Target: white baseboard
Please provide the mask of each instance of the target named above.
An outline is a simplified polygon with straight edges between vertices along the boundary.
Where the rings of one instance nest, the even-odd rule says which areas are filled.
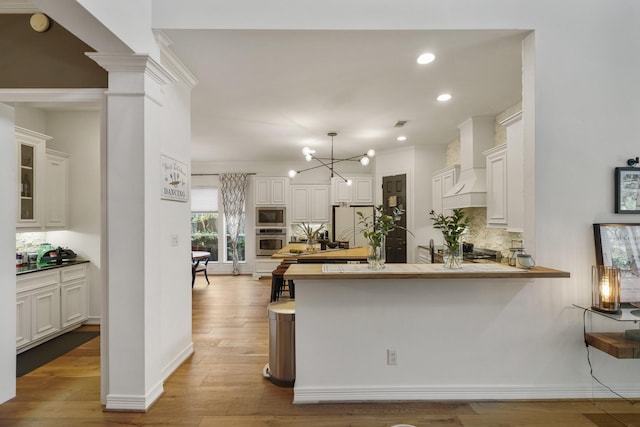
[[[164,391],[162,381],[155,385],[145,396],[133,395],[107,395],[106,402],[106,410],[109,411],[146,412],[151,405],[162,395]]]
[[[190,342],[188,346],[181,352],[169,363],[163,368],[162,373],[162,382],[166,381],[173,372],[188,358],[192,355],[194,351],[193,342]]]
[[[324,387],[312,388],[294,387],[294,404],[337,402],[386,401],[437,401],[446,400],[467,401],[490,400],[522,400],[612,398],[617,397],[610,392],[597,384],[592,386],[558,386],[536,387],[479,387],[475,386],[437,387],[372,387],[356,388],[348,387],[338,388]],[[613,386],[613,390],[628,398],[640,398],[640,388],[624,386],[619,387]]]

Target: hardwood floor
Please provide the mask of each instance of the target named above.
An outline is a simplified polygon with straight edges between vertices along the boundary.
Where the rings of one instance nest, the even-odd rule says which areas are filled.
[[[270,294],[270,282],[251,280],[250,276],[210,276],[210,286],[199,276],[193,290],[193,340],[196,353],[172,375],[165,385],[165,393],[147,413],[104,412],[99,402],[99,337],[17,380],[17,397],[0,406],[0,426],[79,426],[86,425],[133,426],[203,426],[248,427],[258,426],[309,427],[341,426],[370,427],[404,424],[419,426],[509,427],[544,426],[570,427],[595,426],[603,427],[640,426],[640,405],[620,400],[591,400],[442,402],[361,403],[305,405],[292,405],[293,389],[275,386],[262,377],[262,370],[268,359],[268,329],[267,306]]]

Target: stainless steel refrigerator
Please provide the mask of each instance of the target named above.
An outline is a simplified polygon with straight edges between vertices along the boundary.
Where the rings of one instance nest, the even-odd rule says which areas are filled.
[[[362,227],[359,223],[360,219],[356,212],[360,212],[367,217],[372,217],[374,209],[373,206],[351,206],[347,207],[333,206],[333,241],[349,241],[349,248],[358,247],[366,247],[367,243],[361,231]]]

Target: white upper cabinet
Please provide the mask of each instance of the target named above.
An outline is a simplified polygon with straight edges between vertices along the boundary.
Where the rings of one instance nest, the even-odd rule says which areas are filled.
[[[508,153],[507,172],[507,176],[508,188],[507,192],[509,217],[508,215],[507,231],[514,232],[524,232],[524,226],[524,133],[522,117],[522,111],[502,121],[502,124],[507,127],[507,149]]]
[[[373,177],[367,176],[362,176],[358,177],[345,177],[346,179],[350,179],[352,181],[352,185],[348,185],[342,178],[332,178],[332,204],[335,205],[343,204],[354,205],[372,205],[374,202],[373,181]]]
[[[287,201],[286,198],[288,182],[286,177],[255,177],[255,205],[286,205]]]
[[[46,141],[52,138],[48,136],[16,126],[15,130],[17,163],[17,179],[18,187],[16,193],[17,198],[16,227],[23,228],[41,228],[43,224],[44,191],[42,191],[45,180],[45,159]]]
[[[65,228],[68,224],[68,168],[69,156],[63,153],[47,150],[46,156],[45,173],[46,178],[45,193],[45,227],[50,228]]]
[[[443,212],[443,197],[456,183],[459,175],[460,167],[459,165],[454,165],[436,172],[432,177],[432,208],[435,212],[437,214],[443,213],[448,215],[452,212]]]
[[[508,215],[507,200],[507,166],[508,156],[506,143],[486,151],[484,153],[486,157],[487,181],[487,195],[486,199],[487,203],[487,226],[506,227]]]
[[[319,222],[326,223],[330,222],[329,185],[291,185],[291,222],[295,223],[306,222]]]
[[[524,205],[523,144],[522,111],[503,120],[501,124],[506,127],[507,143],[485,151],[487,172],[487,226],[504,228],[510,232],[522,232],[524,228]]]

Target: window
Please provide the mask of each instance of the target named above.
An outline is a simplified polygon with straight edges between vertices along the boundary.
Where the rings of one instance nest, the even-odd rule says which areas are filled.
[[[218,207],[218,190],[215,188],[193,188],[191,191],[191,245],[193,250],[203,250],[211,253],[210,261],[218,262],[218,220],[219,216]]]
[[[211,252],[210,262],[218,262],[221,258],[227,262],[232,262],[231,244],[230,237],[226,224],[223,223],[223,216],[218,207],[218,188],[210,187],[212,188],[191,188],[191,245],[193,250],[201,250]],[[245,221],[243,213],[238,241],[238,258],[241,263],[245,261]],[[219,244],[220,237],[218,229],[223,226],[225,231]],[[225,251],[220,254],[221,249]]]

